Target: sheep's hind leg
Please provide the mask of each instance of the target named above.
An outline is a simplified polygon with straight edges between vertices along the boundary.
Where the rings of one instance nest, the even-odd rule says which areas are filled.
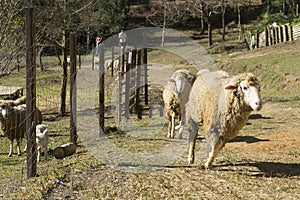
[[[209,156],[206,163],[205,162],[205,167],[206,169],[210,169],[212,168],[212,164],[219,152],[225,145],[225,143],[221,138],[217,138],[215,141],[214,139],[211,145],[211,149],[209,155]]]
[[[167,137],[170,138],[171,138],[171,122],[169,120],[168,127],[168,133]]]
[[[188,126],[189,138],[189,151],[188,160],[188,164],[193,164],[194,162],[194,152],[196,140],[198,129],[198,123],[194,122],[196,121],[190,120],[190,122],[188,124],[189,128]]]

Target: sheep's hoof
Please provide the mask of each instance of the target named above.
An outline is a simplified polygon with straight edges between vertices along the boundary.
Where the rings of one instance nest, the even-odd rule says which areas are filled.
[[[8,154],[8,157],[12,157],[12,154]]]
[[[188,158],[188,165],[192,165],[194,162],[194,158]]]
[[[18,156],[22,156],[20,152],[18,155]]]
[[[205,167],[206,170],[208,170],[212,169],[212,164],[205,163],[204,167]]]

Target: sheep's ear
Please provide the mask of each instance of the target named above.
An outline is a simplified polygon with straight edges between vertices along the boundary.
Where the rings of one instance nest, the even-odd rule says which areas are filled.
[[[238,86],[233,84],[229,84],[224,88],[228,90],[233,90],[237,89]]]

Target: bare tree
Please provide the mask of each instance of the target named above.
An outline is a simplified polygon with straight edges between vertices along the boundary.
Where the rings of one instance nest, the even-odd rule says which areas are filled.
[[[151,4],[147,5],[147,8],[142,9],[141,8],[139,12],[143,14],[141,15],[146,18],[147,22],[154,26],[163,28],[162,29],[162,39],[161,46],[164,46],[164,44],[165,28],[170,27],[177,23],[181,23],[181,22],[184,18],[186,15],[186,6],[181,2],[172,1],[164,0],[160,0],[158,1],[152,2]]]
[[[0,28],[1,26],[0,33],[0,69],[3,73],[11,70],[15,67],[20,65],[20,55],[23,51],[25,46],[22,37],[23,39],[24,19],[22,13],[24,6],[24,1],[20,0],[1,0],[0,5]]]
[[[36,7],[38,15],[36,20],[37,28],[37,43],[42,46],[45,45],[49,45],[54,46],[60,49],[62,53],[62,70],[63,68],[62,76],[61,95],[60,106],[59,111],[60,115],[64,115],[66,112],[66,92],[68,76],[68,72],[67,69],[68,65],[67,61],[68,51],[68,41],[70,32],[80,32],[84,31],[81,13],[91,7],[96,2],[93,0],[83,2],[74,0],[55,0],[53,1],[37,1],[34,6]]]
[[[208,46],[211,46],[212,44],[212,35],[213,23],[212,25],[213,18],[215,15],[220,13],[221,3],[224,1],[212,0],[208,1],[200,0],[189,0],[187,1],[186,1],[189,8],[190,13],[195,16],[199,16],[199,17],[201,21],[203,20],[207,23],[208,31]]]

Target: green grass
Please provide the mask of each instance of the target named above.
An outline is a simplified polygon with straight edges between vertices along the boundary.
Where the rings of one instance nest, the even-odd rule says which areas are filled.
[[[273,100],[278,101],[288,101],[286,100],[298,101],[300,97],[300,83],[299,79],[300,75],[300,69],[299,65],[300,61],[299,52],[300,42],[298,41],[291,44],[282,45],[278,48],[279,47],[266,47],[268,48],[257,49],[252,52],[253,54],[257,53],[257,56],[251,56],[248,58],[234,59],[242,55],[235,56],[229,61],[225,63],[222,63],[222,69],[231,73],[234,74],[245,72],[251,72],[257,75],[260,81],[262,86],[262,90],[261,92],[264,98]],[[280,48],[284,48],[286,52],[282,52]]]

